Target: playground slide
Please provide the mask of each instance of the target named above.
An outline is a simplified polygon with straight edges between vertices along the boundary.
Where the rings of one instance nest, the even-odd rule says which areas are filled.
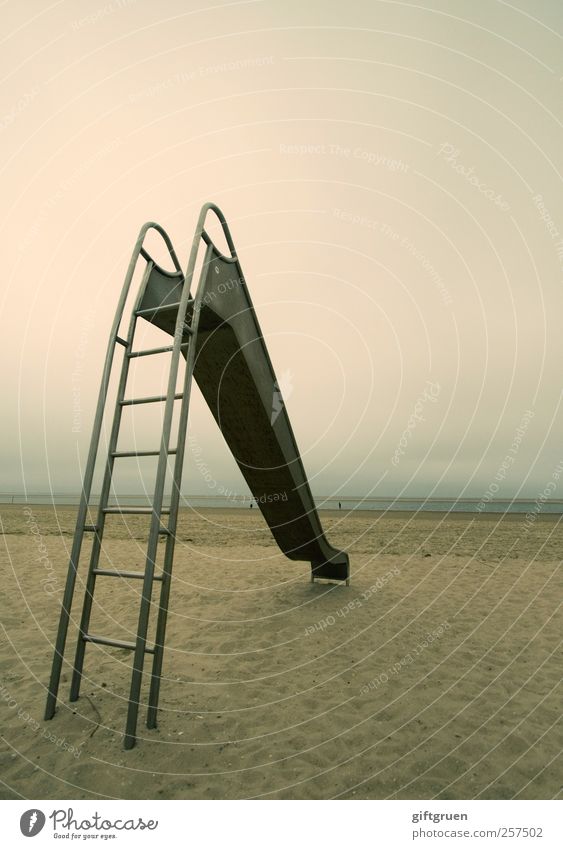
[[[222,255],[209,241],[195,302],[189,308],[189,318],[193,320],[193,309],[200,311],[196,347],[194,377],[220,428],[256,501],[280,548],[290,559],[311,562],[312,576],[349,582],[349,560],[347,554],[332,547],[324,534],[277,381],[238,260]],[[144,308],[178,300],[179,291],[170,290],[170,280],[160,280],[155,268],[142,304]],[[168,332],[173,332],[173,312],[167,322],[165,311],[150,319]]]
[[[208,202],[201,209],[185,276],[166,232],[152,221],[144,225],[135,244],[113,322],[104,365],[58,627],[44,718],[51,719],[55,713],[76,582],[84,537],[93,533],[70,689],[70,702],[79,699],[86,646],[91,643],[134,652],[124,743],[126,750],[135,744],[145,655],[153,655],[146,726],[156,727],[183,462],[188,419],[191,381],[194,376],[280,548],[291,559],[311,562],[313,581],[317,577],[349,582],[349,556],[331,546],[325,538],[275,376],[241,270],[225,217],[217,206]],[[106,579],[142,579],[136,640],[128,641],[89,631],[97,576]],[[144,572],[100,568],[105,520],[108,514],[150,514]],[[150,507],[109,504],[114,464],[122,458],[158,455],[153,501]],[[159,451],[117,450],[122,409],[130,404],[165,403]],[[171,355],[166,396],[131,397],[126,393],[130,359],[137,357],[158,356],[168,351]],[[116,348],[124,348],[99,505],[93,511],[90,499]],[[142,317],[174,337],[174,344],[147,350],[135,346],[137,319]],[[161,235],[176,270],[166,272],[149,255],[142,244],[149,229]],[[124,309],[140,255],[147,262],[125,339],[119,335]],[[232,256],[222,256],[204,228],[207,213],[213,212],[221,225]],[[161,581],[154,644],[147,645],[148,630],[154,581]],[[195,298],[191,298],[191,286],[201,243],[208,245]],[[162,510],[167,467],[171,456],[175,455],[169,508]],[[181,400],[176,446],[170,446],[174,402]],[[178,366],[181,352],[187,358],[182,392],[177,392]],[[158,544],[162,534],[167,538],[158,577],[155,573]]]

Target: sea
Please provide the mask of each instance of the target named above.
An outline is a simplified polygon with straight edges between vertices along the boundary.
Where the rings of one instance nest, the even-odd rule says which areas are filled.
[[[524,514],[528,513],[557,514],[563,513],[563,500],[544,499],[496,499],[485,502],[481,499],[459,498],[412,498],[356,496],[347,495],[337,496],[315,495],[315,502],[318,510],[364,511],[433,512],[512,514]],[[181,506],[199,509],[250,509],[251,503],[254,508],[259,506],[248,494],[232,493],[227,495],[187,494],[182,496]],[[80,493],[51,493],[29,492],[27,493],[0,493],[0,504],[24,504],[69,506],[78,506]],[[120,497],[120,505],[144,507],[150,505],[149,496],[140,494],[125,494]],[[98,504],[98,496],[93,495],[89,502],[93,505]]]

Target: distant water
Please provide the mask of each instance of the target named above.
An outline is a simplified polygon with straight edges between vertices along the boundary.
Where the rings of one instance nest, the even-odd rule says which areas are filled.
[[[339,498],[324,496],[314,497],[319,510],[338,510],[340,501],[343,511],[367,510],[380,511],[482,513],[526,513],[559,514],[563,513],[563,500],[538,501],[534,499],[496,500],[484,504],[480,499],[463,499],[365,498],[358,496],[343,496]],[[233,509],[250,509],[251,497],[240,494],[233,494],[229,496],[187,495],[182,499],[182,505],[197,508]],[[79,494],[67,494],[30,493],[26,495],[7,493],[0,493],[0,504],[31,504],[46,505],[50,504],[74,506],[79,504]],[[122,496],[120,503],[130,506],[149,506],[148,496],[130,494]],[[91,504],[97,504],[97,496],[92,496]]]

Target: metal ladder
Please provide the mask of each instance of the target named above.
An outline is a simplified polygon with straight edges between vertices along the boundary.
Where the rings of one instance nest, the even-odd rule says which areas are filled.
[[[125,749],[135,746],[145,654],[153,656],[147,712],[147,727],[156,727],[167,618],[192,380],[194,372],[199,321],[203,300],[203,286],[199,285],[194,299],[190,294],[199,251],[202,244],[206,245],[200,280],[213,257],[213,242],[205,228],[207,213],[213,212],[222,227],[233,261],[237,261],[233,241],[224,215],[214,203],[206,203],[201,209],[192,242],[186,275],[182,271],[168,235],[157,223],[149,222],[141,229],[131,257],[110,333],[86,466],[54,650],[44,718],[50,720],[55,713],[77,575],[85,534],[93,534],[92,543],[72,674],[70,702],[79,699],[86,645],[92,643],[133,651],[132,673],[124,738]],[[90,633],[89,627],[97,577],[105,577],[142,580],[136,639],[130,642]],[[144,572],[99,568],[106,516],[112,514],[146,514],[150,516]],[[150,508],[110,506],[109,499],[115,462],[122,457],[158,456],[152,504]],[[123,408],[131,405],[165,403],[160,447],[149,451],[118,451],[117,447]],[[172,354],[166,395],[127,399],[125,392],[131,359],[166,353]],[[115,352],[122,347],[123,357],[96,521],[91,521],[91,493]],[[142,302],[154,270],[164,277],[173,278],[181,293],[177,302],[142,308]],[[136,351],[133,346],[138,318],[154,323],[174,336],[172,345]],[[158,266],[142,245],[148,230],[156,230],[164,241],[176,271],[168,273]],[[125,340],[118,334],[139,256],[145,260],[146,265]],[[146,644],[155,580],[161,584],[154,645]],[[170,456],[175,457],[169,508],[163,506],[167,467]],[[174,406],[177,401],[181,402],[176,446],[171,448],[170,443]],[[158,541],[163,535],[166,539],[162,572],[155,575]],[[180,358],[184,352],[186,361],[182,391],[176,394]],[[159,315],[167,312],[166,328],[159,322]],[[192,309],[191,325],[185,322],[189,305]],[[163,525],[162,517],[168,515],[168,523]]]
[[[92,643],[130,650],[134,653],[124,741],[125,748],[133,748],[135,741],[145,654],[153,655],[146,726],[154,728],[156,723],[168,607],[188,417],[190,392],[195,360],[195,343],[200,312],[190,295],[190,286],[200,239],[196,233],[185,279],[167,233],[150,221],[141,229],[129,266],[110,336],[99,395],[58,628],[44,719],[51,719],[55,712],[71,609],[83,540],[87,533],[93,536],[70,688],[70,702],[79,698],[86,645]],[[142,579],[136,641],[130,642],[90,633],[89,626],[97,577]],[[150,518],[144,572],[100,568],[99,564],[106,518],[110,514],[148,514]],[[108,505],[115,462],[121,458],[158,456],[152,506],[145,508]],[[179,302],[146,309],[139,308],[155,265],[162,272],[142,245],[148,229],[155,229],[164,239],[176,269],[175,280],[182,283],[182,293]],[[117,450],[122,413],[128,405],[165,403],[160,446],[151,451]],[[131,359],[155,355],[172,353],[166,395],[134,398],[126,398],[127,381]],[[90,496],[115,351],[119,345],[124,349],[96,522],[91,524]],[[134,341],[138,318],[143,317],[150,321],[163,310],[176,312],[173,345],[143,350],[134,350]],[[139,292],[130,320],[126,340],[117,335],[139,255],[145,259],[146,265]],[[154,580],[161,584],[154,646],[146,644]],[[168,458],[175,455],[169,508],[163,506]],[[176,447],[170,447],[170,443],[174,406],[178,400],[181,404]],[[162,573],[155,574],[159,538],[164,535],[166,540]],[[182,393],[176,393],[180,358],[185,349],[186,362]],[[189,304],[194,307],[191,326],[185,322]],[[168,515],[168,523],[163,525],[162,517]]]

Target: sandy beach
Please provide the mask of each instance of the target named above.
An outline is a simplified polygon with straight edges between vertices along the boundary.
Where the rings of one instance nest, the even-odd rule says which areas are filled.
[[[351,553],[352,586],[310,583],[308,564],[292,563],[280,554],[258,510],[182,512],[176,551],[158,729],[147,731],[141,706],[138,745],[128,753],[121,748],[132,655],[123,650],[88,646],[81,698],[68,705],[69,671],[65,669],[58,712],[51,722],[43,722],[46,688],[76,512],[74,507],[2,506],[1,716],[1,797],[61,799],[135,798],[212,799],[273,798],[551,799],[560,793],[560,623],[562,526],[557,516],[541,516],[529,527],[523,515],[515,515],[322,513],[322,520],[331,543]],[[140,582],[99,579],[92,631],[130,640],[135,630]],[[143,517],[114,518],[107,528],[103,557],[116,568],[143,568]],[[72,616],[78,617],[82,598],[79,584]],[[70,636],[68,658],[73,656],[75,629]]]

